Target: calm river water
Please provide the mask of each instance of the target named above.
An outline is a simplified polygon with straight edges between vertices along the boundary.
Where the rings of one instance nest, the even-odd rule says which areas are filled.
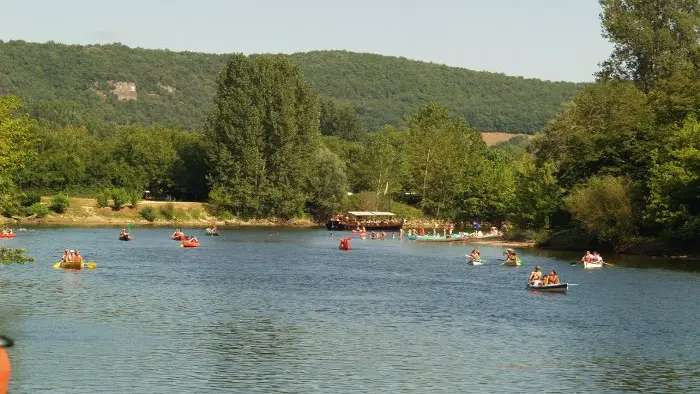
[[[7,350],[13,364],[10,393],[464,393],[481,392],[504,393],[542,392],[585,393],[643,392],[648,393],[698,392],[700,385],[700,271],[615,266],[592,271],[540,252],[521,250],[524,267],[500,267],[503,248],[480,246],[485,266],[467,266],[465,256],[473,246],[392,241],[353,240],[350,253],[337,250],[339,232],[332,238],[326,230],[222,230],[220,237],[205,237],[201,229],[185,231],[200,236],[202,248],[188,249],[169,239],[170,229],[134,229],[132,242],[117,241],[118,229],[38,229],[0,243],[26,249],[37,261],[23,266],[0,266],[0,331],[16,339],[16,346]],[[545,270],[556,269],[562,280],[574,284],[566,295],[527,292],[524,280],[537,263]],[[74,272],[51,268],[65,248],[78,248],[97,269]]]

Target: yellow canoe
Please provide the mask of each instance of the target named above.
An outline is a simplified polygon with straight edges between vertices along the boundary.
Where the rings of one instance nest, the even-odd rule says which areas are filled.
[[[97,266],[95,262],[80,263],[74,263],[58,262],[53,265],[53,268],[75,269],[77,270],[86,268],[89,269],[93,269]]]

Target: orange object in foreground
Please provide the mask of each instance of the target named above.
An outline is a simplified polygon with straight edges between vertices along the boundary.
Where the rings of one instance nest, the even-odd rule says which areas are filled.
[[[9,358],[6,353],[4,348],[0,347],[0,394],[4,394],[8,392],[7,391],[8,386],[11,372],[11,364]]]

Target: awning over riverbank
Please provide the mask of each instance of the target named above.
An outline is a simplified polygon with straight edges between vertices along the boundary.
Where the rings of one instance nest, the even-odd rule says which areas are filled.
[[[358,217],[367,216],[394,216],[396,215],[390,212],[382,212],[362,211],[349,211],[348,214]]]

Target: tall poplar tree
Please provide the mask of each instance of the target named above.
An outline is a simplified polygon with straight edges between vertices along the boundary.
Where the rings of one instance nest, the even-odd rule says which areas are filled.
[[[700,110],[700,2],[696,0],[599,0],[603,10],[601,18],[604,31],[603,36],[614,44],[613,54],[602,64],[602,68],[598,75],[599,79],[604,81],[612,79],[631,80],[644,92],[648,94],[660,122],[680,124],[688,114],[698,114]]]
[[[300,214],[309,195],[309,178],[314,166],[314,157],[319,145],[319,112],[317,99],[299,69],[285,57],[280,55],[264,55],[249,57],[238,53],[230,58],[218,77],[218,86],[213,110],[206,124],[204,134],[209,144],[208,153],[209,180],[212,187],[210,194],[211,201],[223,209],[242,217],[275,217],[288,218]]]

